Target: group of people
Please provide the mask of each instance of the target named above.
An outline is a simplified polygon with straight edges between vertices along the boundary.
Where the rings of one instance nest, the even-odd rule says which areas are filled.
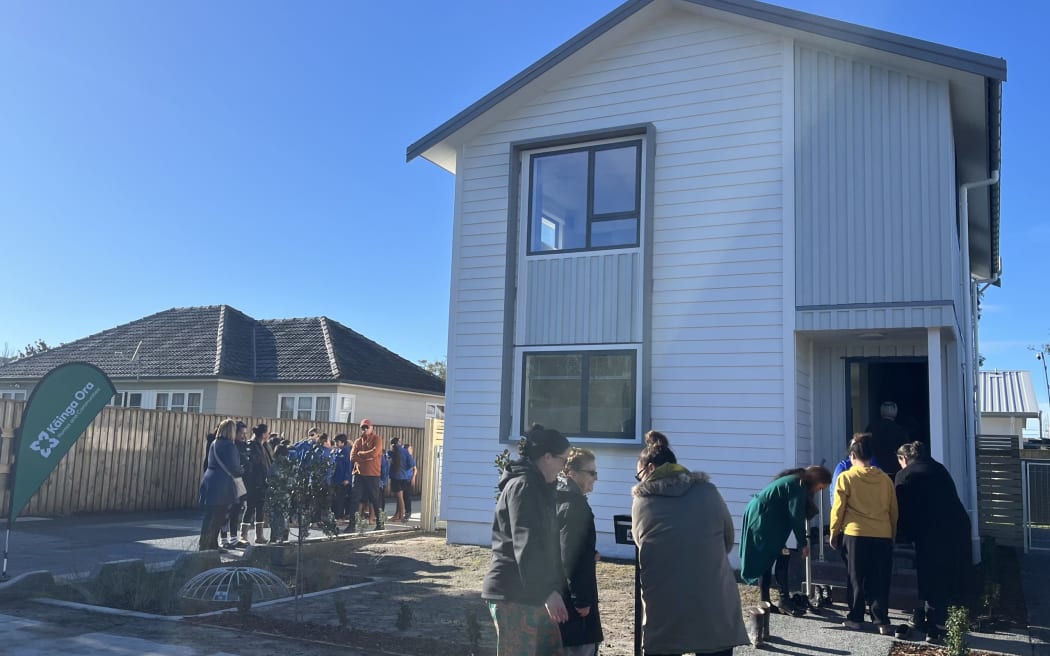
[[[911,622],[936,639],[944,633],[948,604],[958,600],[969,568],[969,521],[947,469],[930,458],[922,442],[900,444],[894,456],[895,478],[873,465],[876,442],[865,432],[851,440],[846,465],[835,476],[822,465],[782,471],[748,503],[740,543],[741,579],[758,586],[770,612],[787,610],[789,539],[804,558],[810,554],[808,523],[817,513],[815,496],[831,487],[834,495],[830,528],[830,545],[841,552],[848,568],[846,629],[860,629],[868,611],[882,634],[890,633],[887,611],[894,540],[900,529],[916,547],[919,596],[924,603]],[[595,453],[572,446],[560,432],[535,425],[518,443],[519,457],[503,469],[492,527],[492,562],[481,587],[496,629],[498,656],[595,656],[603,636],[598,605],[595,519],[586,497],[598,479]],[[638,459],[632,506],[632,537],[638,549],[640,595],[644,611],[641,630],[644,656],[680,656],[687,653],[730,656],[735,646],[760,642],[761,628],[745,626],[736,576],[727,557],[736,541],[733,519],[722,496],[706,474],[681,466],[664,433],[649,431]],[[777,605],[769,602],[774,578],[782,597]]]
[[[417,474],[416,462],[410,446],[402,445],[395,436],[388,450],[369,419],[360,423],[360,436],[351,444],[347,435],[339,434],[332,440],[318,429],[311,429],[305,439],[293,445],[262,423],[251,430],[252,438],[248,439],[248,426],[242,422],[227,418],[208,437],[204,470],[199,489],[199,501],[205,510],[199,540],[199,549],[237,549],[249,546],[253,528],[255,544],[288,541],[293,490],[297,481],[311,476],[314,490],[322,490],[329,502],[323,510],[335,521],[345,521],[346,531],[354,531],[359,517],[369,517],[378,531],[384,528],[386,499],[384,493],[388,484],[397,501],[397,509],[392,521],[406,521],[412,514],[412,492]],[[271,533],[268,541],[263,532],[268,521]],[[306,517],[304,524],[316,521],[318,517]]]
[[[885,447],[878,437],[866,432],[853,435],[846,455],[833,474],[821,466],[785,471],[750,501],[744,513],[740,552],[742,580],[761,586],[761,598],[772,612],[792,612],[787,577],[789,554],[785,542],[793,536],[803,558],[809,555],[808,521],[816,514],[814,496],[831,486],[832,498],[828,546],[839,552],[847,568],[845,629],[860,630],[868,613],[880,634],[904,636],[910,628],[923,629],[929,642],[939,641],[945,634],[949,604],[963,602],[970,577],[970,521],[948,470],[930,457],[926,444],[917,441],[897,444],[890,463]],[[899,541],[914,543],[919,598],[923,607],[915,609],[908,626],[892,629],[888,613],[894,544]],[[752,645],[763,640],[758,617],[749,617],[754,623],[747,628]],[[777,604],[769,604],[771,581],[775,575],[781,597]]]
[[[598,602],[596,564],[599,560],[593,514],[586,498],[598,477],[594,452],[571,446],[560,432],[535,425],[519,442],[519,458],[506,466],[500,482],[500,494],[493,521],[493,561],[482,585],[482,597],[487,600],[496,630],[498,655],[594,656],[603,637]],[[643,641],[646,656],[681,654],[689,652],[728,656],[736,645],[747,644],[735,576],[727,558],[734,542],[733,521],[724,500],[706,475],[680,466],[664,434],[651,430],[637,462],[637,484],[633,490],[632,533],[639,552],[641,593],[644,608]]]

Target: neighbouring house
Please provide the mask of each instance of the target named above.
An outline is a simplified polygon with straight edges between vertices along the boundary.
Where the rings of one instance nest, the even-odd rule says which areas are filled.
[[[35,355],[0,364],[0,399],[26,399],[36,382],[51,369],[66,362],[83,361],[97,365],[110,377],[117,389],[114,405],[163,410],[355,423],[366,417],[385,425],[423,427],[426,418],[439,417],[444,411],[444,381],[351,329],[327,317],[257,320],[227,305],[169,309]]]
[[[1000,371],[980,371],[980,399],[981,433],[985,435],[1014,436],[1018,438],[1018,446],[1023,446],[1024,432],[1030,419],[1037,419],[1040,425],[1038,435],[1042,437],[1042,420],[1031,372],[1026,370]]]
[[[1000,89],[1007,76],[1004,60],[749,0],[630,0],[407,148],[407,160],[422,157],[455,175],[443,510],[449,542],[488,543],[496,472],[487,463],[534,422],[556,428],[597,453],[601,478],[592,496],[602,552],[628,556],[627,548],[613,544],[612,515],[628,511],[642,434],[651,428],[667,432],[681,462],[710,473],[738,521],[751,496],[784,467],[839,461],[853,432],[865,429],[887,399],[897,402],[900,420],[949,467],[971,512],[975,512],[976,297],[999,276]]]

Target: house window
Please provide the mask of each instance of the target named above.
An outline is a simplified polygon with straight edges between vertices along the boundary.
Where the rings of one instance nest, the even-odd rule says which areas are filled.
[[[25,400],[27,397],[27,392],[24,390],[15,390],[5,389],[0,391],[0,400]]]
[[[202,392],[168,391],[156,392],[156,401],[155,408],[158,410],[165,410],[181,412],[201,413]]]
[[[524,352],[522,398],[522,433],[535,422],[556,429],[568,436],[631,439],[635,437],[637,385],[637,350],[604,350]]]
[[[278,413],[280,418],[319,421],[330,421],[331,416],[332,402],[331,396],[303,395],[278,395]]]
[[[445,408],[444,404],[432,403],[426,403],[426,412],[425,419],[445,419]]]
[[[118,391],[111,400],[111,405],[118,407],[126,407],[143,408],[143,394],[139,392]]]
[[[631,247],[639,246],[641,199],[641,141],[634,140],[535,153],[529,156],[529,254]]]

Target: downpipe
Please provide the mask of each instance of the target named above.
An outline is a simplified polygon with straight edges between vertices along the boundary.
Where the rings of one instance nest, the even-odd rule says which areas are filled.
[[[977,488],[976,437],[980,434],[981,425],[979,408],[978,371],[980,366],[978,350],[977,284],[981,282],[993,283],[998,279],[998,275],[991,279],[975,279],[971,273],[969,241],[969,225],[968,202],[969,193],[972,189],[990,186],[999,183],[1000,173],[997,168],[988,179],[962,184],[959,188],[958,208],[961,233],[960,247],[963,257],[963,270],[967,284],[966,294],[969,322],[967,339],[969,340],[965,383],[969,398],[966,408],[970,415],[965,436],[966,442],[967,467],[970,475],[968,482],[968,508],[971,524],[972,559],[975,564],[980,561],[980,542]]]

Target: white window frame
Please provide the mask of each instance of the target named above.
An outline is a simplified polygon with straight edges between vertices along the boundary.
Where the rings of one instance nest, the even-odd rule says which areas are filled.
[[[148,392],[140,390],[118,390],[114,396],[110,401],[109,406],[129,408],[130,407],[142,409],[151,407],[148,400],[150,398]],[[140,403],[136,406],[128,406],[129,397],[134,394],[140,395]],[[116,401],[117,397],[121,398],[119,405]]]
[[[445,403],[429,402],[426,403],[425,419],[445,419]]]
[[[632,437],[583,436],[564,431],[565,436],[572,442],[615,445],[627,445],[641,443],[643,371],[641,344],[594,344],[592,345],[538,346],[518,347],[514,348],[515,373],[511,428],[520,435],[523,417],[524,373],[525,354],[542,354],[573,353],[585,351],[635,351],[635,399],[634,428]],[[519,435],[508,435],[507,440],[515,441]],[[547,427],[562,430],[555,425]]]
[[[23,401],[27,400],[28,396],[27,390],[23,389],[3,388],[5,389],[0,389],[0,400],[10,400]]]
[[[202,389],[184,390],[162,390],[153,391],[153,408],[160,410],[173,411],[190,412],[188,403],[190,394],[199,394],[201,405],[194,413],[203,413],[203,406],[204,394]],[[185,402],[181,405],[179,410],[173,410],[171,399],[173,394],[184,394]],[[160,395],[167,395],[167,402],[164,408],[159,407]]]
[[[336,410],[336,416],[339,423],[353,423],[356,410],[356,395],[352,394],[339,394],[337,397],[338,407]]]
[[[282,418],[281,413],[282,400],[286,398],[293,398],[294,416],[290,419],[300,419],[299,414],[300,410],[299,403],[300,398],[308,398],[312,399],[309,418],[303,418],[303,420],[332,422],[336,421],[334,413],[340,412],[336,404],[336,395],[332,394],[278,394],[277,400],[276,413],[276,418]],[[317,419],[317,405],[316,401],[320,398],[325,398],[329,400],[328,417],[324,419]]]

